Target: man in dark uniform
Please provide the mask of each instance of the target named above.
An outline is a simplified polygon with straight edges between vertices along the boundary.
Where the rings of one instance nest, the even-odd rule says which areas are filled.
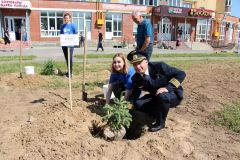
[[[170,66],[163,62],[158,62],[152,63],[147,61],[146,54],[140,51],[133,51],[128,54],[127,58],[133,65],[136,72],[132,78],[133,88],[132,92],[134,109],[144,112],[152,116],[156,119],[156,123],[149,128],[149,131],[154,132],[159,130],[165,127],[165,123],[169,109],[169,108],[174,107],[180,104],[180,103],[183,98],[183,89],[181,85],[186,75],[185,72],[178,69]],[[140,98],[139,97],[142,91],[145,91],[147,94]]]

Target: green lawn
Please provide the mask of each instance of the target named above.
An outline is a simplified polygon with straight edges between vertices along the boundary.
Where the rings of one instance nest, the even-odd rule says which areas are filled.
[[[240,57],[240,54],[232,53],[205,53],[207,54],[203,53],[189,53],[191,54],[183,53],[174,53],[168,54],[164,53],[160,54],[153,53],[152,56],[152,58],[159,58],[163,57],[167,58],[182,57]],[[112,58],[114,54],[87,54],[87,58]],[[83,58],[83,54],[78,54],[73,57],[75,57],[79,59],[82,59]]]
[[[19,60],[19,56],[0,56],[0,62],[3,61],[15,61]],[[36,58],[36,56],[32,55],[28,56],[22,56],[22,60],[32,60]]]

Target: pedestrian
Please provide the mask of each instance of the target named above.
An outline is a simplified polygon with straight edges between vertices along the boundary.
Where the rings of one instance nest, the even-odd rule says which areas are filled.
[[[10,36],[8,28],[8,26],[4,32],[4,38],[5,46],[4,47],[8,44],[9,44],[10,51],[11,49],[11,45]],[[5,50],[6,49],[4,49],[4,50]]]
[[[101,50],[104,51],[103,44],[102,46],[103,36],[102,34],[99,30],[98,33],[98,39],[97,52],[99,48],[103,49]]]
[[[150,125],[149,131],[154,132],[163,129],[165,126],[165,122],[170,108],[175,107],[180,104],[180,103],[183,98],[183,89],[181,85],[186,75],[185,72],[171,66],[163,62],[158,62],[152,63],[148,61],[145,53],[141,51],[133,51],[128,54],[127,59],[132,63],[134,68],[136,72],[132,78],[133,87],[132,92],[134,109],[144,112],[152,116],[157,121],[151,127]],[[146,93],[143,97],[139,98],[139,96],[142,91],[145,91]]]
[[[137,50],[144,51],[146,54],[147,59],[150,60],[151,54],[152,56],[153,46],[153,28],[149,20],[144,19],[141,14],[140,12],[133,12],[132,14],[132,18],[135,23],[138,24],[136,37],[137,45]]]
[[[111,66],[111,74],[109,80],[108,88],[106,96],[106,104],[109,104],[112,93],[113,92],[116,98],[120,99],[122,92],[125,92],[124,98],[126,99],[124,100],[129,100],[130,98],[131,93],[132,89],[132,82],[131,78],[135,71],[133,67],[128,67],[128,62],[126,58],[123,53],[118,53],[113,56],[113,60]]]
[[[81,31],[79,38],[79,48],[82,47],[84,47],[84,44],[85,38],[82,32]]]
[[[180,46],[180,38],[178,37],[176,41],[176,50],[177,48],[178,47]]]
[[[24,45],[28,46],[27,33],[26,29],[24,27],[22,37],[23,44],[26,44]]]
[[[65,23],[61,26],[60,33],[61,34],[77,34],[76,28],[74,24],[71,23],[71,19],[72,17],[70,13],[68,12],[66,12],[63,17],[64,17],[64,21]],[[70,71],[69,71],[65,74],[68,78],[68,75],[70,74],[71,78],[72,76],[72,72],[73,54],[74,46],[62,46],[62,48],[66,62],[68,68],[69,63],[68,65],[68,47],[70,51]],[[71,73],[69,73],[68,72],[69,72]]]

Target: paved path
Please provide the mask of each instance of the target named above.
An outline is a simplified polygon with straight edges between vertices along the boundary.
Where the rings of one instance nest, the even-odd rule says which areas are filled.
[[[64,61],[64,58],[61,47],[33,47],[35,48],[23,49],[22,54],[26,56],[30,55],[34,55],[38,57],[33,60],[31,61],[35,62],[39,62],[44,61],[51,59],[57,61]],[[95,47],[89,47],[86,51],[87,54],[95,54],[99,53],[103,54],[122,53],[127,54],[134,49],[133,48],[133,47],[128,49],[122,48],[118,48],[106,47],[104,48],[104,52],[100,51],[97,52]],[[203,57],[181,57],[177,58],[152,58],[153,61],[158,61],[163,60],[161,61],[168,60],[197,60],[212,59],[216,60],[225,59],[232,59],[232,57],[207,57],[209,58]],[[197,53],[204,53],[209,54],[214,52],[211,51],[195,51],[189,50],[191,51],[179,50],[167,50],[159,49],[154,47],[153,52],[153,54],[159,54],[180,53],[190,53],[188,54]],[[17,51],[16,49],[13,51],[6,51],[0,50],[0,56],[12,56],[19,55],[20,53],[19,48]],[[95,58],[88,59],[88,62],[109,61],[113,60],[110,58],[103,58],[99,59]],[[83,54],[84,51],[83,48],[75,48],[74,53],[75,54]],[[19,61],[9,61],[7,62],[0,62],[1,63],[15,63]],[[74,62],[80,62],[83,60],[81,59],[76,59],[75,57]]]

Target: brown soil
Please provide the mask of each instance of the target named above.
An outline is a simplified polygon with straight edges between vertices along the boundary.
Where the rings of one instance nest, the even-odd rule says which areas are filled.
[[[88,102],[81,101],[81,90],[78,88],[73,88],[73,110],[69,110],[69,93],[67,88],[61,89],[51,89],[42,86],[46,85],[52,81],[50,77],[37,75],[24,77],[23,79],[19,79],[16,74],[3,75],[0,79],[0,149],[0,159],[5,160],[19,159],[22,160],[40,160],[45,159],[50,160],[92,160],[97,159],[106,160],[119,159],[128,160],[165,159],[169,160],[194,159],[201,160],[216,159],[227,160],[225,159],[240,160],[240,135],[231,131],[224,127],[216,126],[209,122],[211,116],[214,111],[219,110],[226,104],[230,104],[240,101],[240,64],[236,62],[213,62],[215,63],[199,64],[195,65],[186,71],[187,75],[186,79],[183,84],[185,91],[185,98],[180,106],[174,109],[171,109],[166,123],[166,128],[158,132],[151,133],[147,132],[138,139],[109,142],[102,139],[93,137],[89,130],[92,120],[100,121],[103,114],[101,107],[104,103],[101,97],[96,99],[96,95],[101,94],[101,87],[96,87],[88,93]],[[100,73],[87,75],[88,80],[106,80],[108,76],[106,70]],[[74,77],[72,81],[79,81],[80,77]],[[63,81],[67,81],[67,78],[63,79]]]

